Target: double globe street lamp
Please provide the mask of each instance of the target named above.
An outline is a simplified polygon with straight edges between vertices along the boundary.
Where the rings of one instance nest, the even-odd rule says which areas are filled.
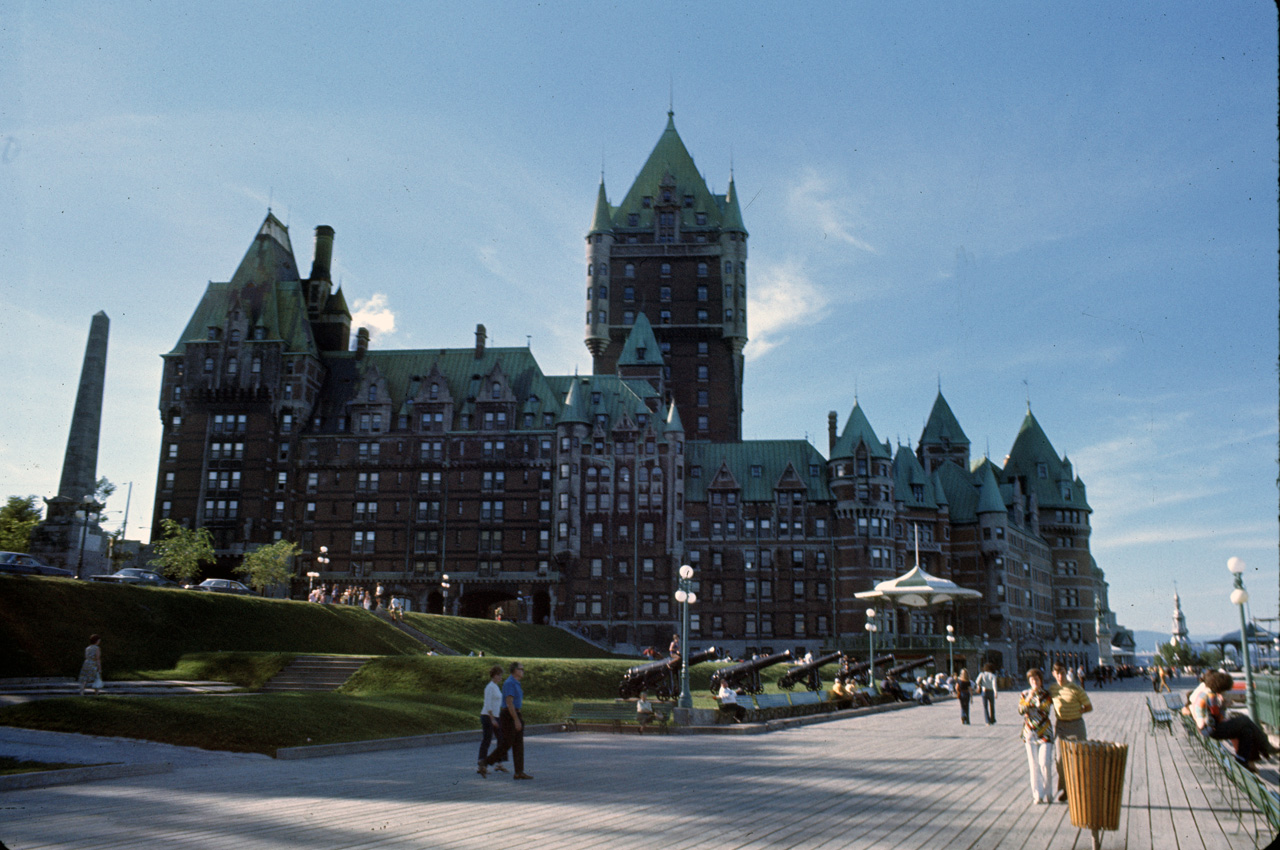
[[[869,683],[872,693],[878,693],[878,687],[875,676],[875,633],[879,630],[876,621],[877,612],[875,608],[868,608],[865,612],[867,619],[865,626],[869,636],[870,655],[869,660]]]
[[[1247,633],[1245,606],[1249,598],[1248,594],[1243,585],[1242,576],[1245,569],[1245,562],[1240,557],[1231,557],[1226,564],[1234,579],[1234,587],[1229,600],[1239,608],[1241,627],[1241,653],[1246,682],[1246,706],[1248,714],[1256,721],[1258,716],[1252,669],[1248,645],[1249,637]]]
[[[690,651],[690,617],[689,606],[697,602],[693,581],[694,569],[686,563],[679,568],[679,581],[675,596],[676,601],[682,605],[682,639],[684,643],[681,649],[681,691],[677,703],[680,708],[692,709],[692,697],[690,692],[688,658]]]
[[[954,676],[954,645],[956,641],[954,625],[949,624],[945,627],[947,632],[946,639],[948,644],[949,666],[949,675]]]

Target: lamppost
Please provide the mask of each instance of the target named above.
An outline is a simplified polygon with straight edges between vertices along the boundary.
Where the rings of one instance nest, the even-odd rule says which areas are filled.
[[[80,580],[84,564],[84,555],[86,542],[87,530],[91,509],[96,507],[93,494],[88,494],[82,497],[82,510],[76,512],[76,514],[81,520],[81,535],[77,568],[75,577]]]
[[[675,597],[682,607],[682,637],[684,642],[681,648],[681,690],[677,705],[681,708],[692,709],[692,699],[689,682],[688,658],[690,653],[690,619],[689,606],[697,602],[697,596],[693,589],[694,568],[686,563],[679,568],[679,581]]]
[[[447,615],[449,614],[448,600],[450,585],[448,573],[442,576],[441,586],[443,594],[442,614]]]
[[[1245,562],[1240,557],[1230,557],[1227,563],[1228,570],[1233,574],[1234,588],[1230,596],[1231,602],[1239,607],[1241,626],[1241,645],[1243,664],[1246,682],[1246,707],[1250,716],[1256,720],[1258,716],[1248,641],[1245,607],[1249,597],[1243,585],[1242,574],[1245,568]]]
[[[982,657],[984,665],[989,663],[989,634],[984,632],[982,635],[983,641],[983,653]]]
[[[867,619],[865,628],[869,636],[870,651],[869,664],[869,682],[872,693],[878,693],[878,686],[876,682],[874,669],[875,655],[875,634],[878,630],[878,626],[875,620],[877,612],[875,608],[868,608],[865,612]]]
[[[322,545],[319,549],[319,553],[315,559],[315,563],[318,569],[315,571],[310,571],[306,574],[309,580],[309,593],[313,588],[315,579],[320,577],[322,572],[326,570],[330,560],[327,555],[328,551],[328,547]]]
[[[956,641],[954,625],[949,624],[945,627],[947,632],[946,639],[948,644],[949,664],[949,674],[954,676],[954,645]]]

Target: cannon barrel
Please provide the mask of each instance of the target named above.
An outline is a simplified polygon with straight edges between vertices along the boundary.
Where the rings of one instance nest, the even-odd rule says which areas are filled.
[[[821,680],[817,674],[820,668],[837,660],[845,660],[842,652],[838,651],[804,663],[794,666],[778,681],[779,688],[790,690],[798,683],[805,681],[809,690],[817,691],[821,689]]]
[[[866,672],[870,666],[868,660],[854,663],[847,663],[842,666],[841,675],[846,676],[856,675]],[[877,667],[892,663],[895,660],[893,655],[886,655],[874,659]]]
[[[927,659],[916,659],[910,661],[904,662],[892,667],[885,671],[885,676],[889,675],[900,676],[918,667],[925,666],[929,663]]]
[[[789,659],[792,653],[788,650],[778,654],[753,659],[729,666],[716,671],[711,676],[710,689],[713,694],[717,692],[722,682],[735,689],[741,687],[749,693],[759,693],[763,690],[759,676],[760,670]]]
[[[676,656],[629,668],[624,674],[619,687],[619,695],[623,698],[635,698],[642,691],[648,692],[662,699],[672,698],[678,691],[678,686],[675,681],[680,667],[680,657]],[[718,653],[714,646],[691,655],[689,659],[690,666],[716,658]]]

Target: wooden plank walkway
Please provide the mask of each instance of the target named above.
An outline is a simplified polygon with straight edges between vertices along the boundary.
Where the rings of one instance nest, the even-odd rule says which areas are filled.
[[[998,725],[986,727],[975,703],[975,726],[961,726],[954,702],[752,736],[633,736],[591,733],[539,736],[525,742],[532,782],[514,782],[499,773],[484,779],[474,773],[475,743],[295,761],[230,760],[162,775],[0,794],[0,841],[13,848],[303,848],[484,848],[515,846],[527,850],[558,848],[741,848],[1031,850],[1090,847],[1090,835],[1071,826],[1067,805],[1032,803],[1012,693],[997,700]],[[1272,840],[1261,820],[1236,819],[1212,778],[1202,775],[1180,729],[1150,734],[1143,689],[1090,691],[1097,710],[1087,717],[1091,738],[1127,742],[1131,749],[1120,831],[1104,833],[1103,848],[1237,850],[1265,846]]]

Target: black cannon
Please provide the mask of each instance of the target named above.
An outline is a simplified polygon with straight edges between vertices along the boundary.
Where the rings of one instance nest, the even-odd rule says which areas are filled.
[[[850,662],[847,656],[846,656],[839,673],[839,678],[848,679],[866,673],[870,666],[869,661]],[[878,670],[886,665],[894,663],[895,658],[893,655],[885,655],[874,659]]]
[[[619,694],[623,699],[637,698],[642,690],[660,699],[671,699],[679,695],[679,675],[681,660],[679,656],[675,656],[628,669],[624,675],[619,687]],[[693,653],[689,659],[690,666],[717,658],[718,652],[714,646],[704,650]]]
[[[765,668],[787,660],[791,658],[791,651],[785,651],[778,654],[753,659],[719,669],[712,674],[709,688],[713,694],[718,693],[721,683],[726,683],[732,690],[741,690],[752,695],[762,693],[763,687],[760,677],[760,671]]]
[[[842,652],[838,651],[804,663],[794,666],[778,680],[778,686],[783,689],[790,690],[797,684],[803,682],[808,690],[816,692],[822,689],[822,683],[819,668],[838,660],[845,664],[845,657]]]

